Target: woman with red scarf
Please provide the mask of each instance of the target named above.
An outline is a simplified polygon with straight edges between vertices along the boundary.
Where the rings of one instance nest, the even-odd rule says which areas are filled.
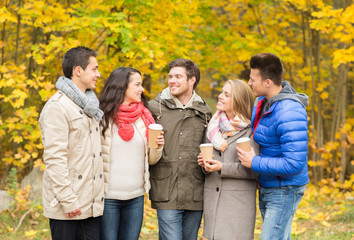
[[[143,218],[144,195],[150,188],[148,165],[157,163],[161,156],[164,143],[164,139],[162,133],[157,139],[158,148],[148,148],[148,126],[155,122],[150,112],[147,108],[147,102],[144,97],[143,92],[141,73],[136,69],[125,67],[121,67],[114,70],[110,75],[105,84],[100,97],[100,109],[104,112],[104,116],[101,125],[102,156],[104,164],[105,196],[104,203],[104,211],[101,221],[101,239],[106,240],[120,239],[131,240],[139,239]]]

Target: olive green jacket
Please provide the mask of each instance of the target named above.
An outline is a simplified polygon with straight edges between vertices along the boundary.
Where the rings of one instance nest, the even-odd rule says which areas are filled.
[[[194,92],[190,106],[183,108],[178,106],[171,96],[168,88],[162,92],[153,100],[149,102],[149,109],[153,115],[157,123],[161,124],[163,127],[165,143],[161,159],[157,164],[150,166],[150,179],[151,187],[150,192],[151,206],[156,209],[199,210],[203,210],[203,197],[204,175],[201,169],[197,163],[197,157],[200,151],[199,146],[202,142],[207,124],[211,117],[211,110],[207,104]]]

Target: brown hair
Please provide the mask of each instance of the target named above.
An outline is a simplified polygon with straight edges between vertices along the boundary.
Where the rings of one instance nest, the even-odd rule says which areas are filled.
[[[186,73],[188,81],[190,78],[195,77],[195,82],[193,86],[193,88],[194,90],[197,86],[200,80],[200,71],[197,65],[192,61],[188,59],[180,58],[178,59],[177,59],[168,64],[168,66],[169,70],[170,70],[175,67],[181,67],[185,68]]]
[[[251,57],[250,61],[250,65],[251,69],[258,69],[263,81],[264,80],[269,79],[273,81],[275,85],[280,86],[282,82],[283,76],[283,66],[278,56],[275,55],[270,53],[261,53],[255,55]]]
[[[66,52],[63,59],[62,63],[62,67],[64,74],[65,78],[72,78],[73,69],[78,66],[80,66],[84,71],[89,63],[89,58],[92,57],[96,57],[97,53],[93,50],[89,48],[83,46],[79,46],[71,49]]]
[[[251,89],[246,82],[245,82],[241,80],[238,79],[234,80],[227,80],[225,84],[229,83],[231,87],[231,99],[232,97],[231,106],[234,114],[236,115],[241,119],[245,121],[251,122],[251,118],[252,110],[254,103],[254,97],[253,93]]]

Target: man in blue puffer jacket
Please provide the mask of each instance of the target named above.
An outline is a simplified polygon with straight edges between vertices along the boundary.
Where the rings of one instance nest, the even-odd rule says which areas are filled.
[[[262,53],[253,56],[250,61],[251,70],[250,77],[248,84],[253,88],[255,96],[258,97],[252,113],[252,124],[254,140],[260,145],[260,156],[255,155],[254,151],[246,152],[239,148],[238,149],[239,158],[244,166],[251,168],[255,172],[259,174],[259,182],[260,186],[259,195],[259,206],[263,220],[261,240],[291,239],[291,226],[293,217],[297,207],[301,200],[305,190],[305,186],[309,181],[307,165],[307,131],[308,127],[307,114],[305,108],[308,104],[308,97],[304,94],[297,93],[287,81],[282,81],[283,75],[283,67],[281,61],[276,55],[268,53]]]

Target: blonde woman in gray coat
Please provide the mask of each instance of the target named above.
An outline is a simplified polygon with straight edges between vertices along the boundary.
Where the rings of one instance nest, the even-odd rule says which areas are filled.
[[[251,89],[243,80],[227,80],[218,98],[217,110],[209,123],[207,131],[207,141],[212,143],[214,159],[203,161],[202,154],[198,155],[198,164],[203,167],[206,174],[204,188],[204,236],[209,239],[222,240],[228,240],[235,239],[246,240],[253,239],[254,235],[254,231],[256,210],[256,202],[257,176],[251,169],[244,167],[238,159],[236,147],[237,147],[237,139],[247,137],[251,138],[251,145],[258,154],[258,147],[252,138],[252,131],[250,126],[251,120],[251,113],[254,101],[254,97]]]

